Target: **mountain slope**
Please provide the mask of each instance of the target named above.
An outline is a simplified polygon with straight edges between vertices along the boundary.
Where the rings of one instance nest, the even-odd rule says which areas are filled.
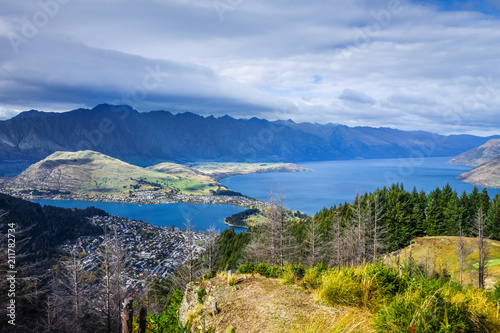
[[[500,156],[499,156],[488,162],[484,163],[469,171],[458,176],[457,178],[473,185],[491,188],[500,188]]]
[[[176,193],[197,194],[211,194],[210,190],[215,190],[223,185],[213,181],[210,177],[196,173],[184,171],[185,167],[176,165],[175,171],[173,167],[163,172],[145,169],[96,152],[87,150],[75,152],[57,152],[31,166],[19,175],[4,182],[3,187],[13,189],[33,189],[54,191],[55,193],[64,192],[89,196],[103,195],[120,196],[129,196],[132,192],[151,191],[164,195]]]
[[[473,166],[477,166],[483,163],[488,162],[499,156],[500,156],[500,139],[492,139],[480,146],[472,149],[461,154],[449,160],[448,163],[452,164],[456,164]]]
[[[62,113],[31,111],[24,112],[11,119],[0,122],[0,161],[17,161],[24,160],[27,165],[46,157],[56,151],[94,150],[136,165],[146,166],[166,161],[213,161],[286,162],[349,159],[407,157],[419,151],[425,156],[448,156],[457,154],[485,143],[488,138],[464,135],[458,136],[442,136],[420,131],[407,132],[386,128],[352,127],[330,124],[299,124],[289,121],[269,121],[257,118],[245,119],[235,119],[228,116],[217,118],[186,113],[174,115],[167,111],[140,113],[127,106],[116,106],[103,104],[91,109],[79,109]]]
[[[399,261],[407,261],[410,255],[416,264],[426,268],[432,272],[443,272],[444,269],[458,282],[459,262],[457,251],[457,244],[460,237],[444,236],[440,236],[430,237],[416,237],[410,246],[401,250],[399,254]],[[500,242],[493,240],[487,240],[489,251],[487,258],[487,276],[485,282],[486,287],[492,289],[495,284],[500,281]],[[478,257],[476,245],[477,239],[464,237],[466,248],[473,250],[471,254],[467,256],[464,264],[463,281],[465,285],[471,282],[477,284],[477,267]]]

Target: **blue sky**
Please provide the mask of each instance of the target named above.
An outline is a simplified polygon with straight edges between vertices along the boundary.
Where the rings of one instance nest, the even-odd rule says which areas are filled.
[[[426,130],[444,134],[463,133],[486,135],[500,133],[500,0],[469,1],[381,0],[316,0],[307,2],[300,0],[149,0],[140,2],[132,0],[58,0],[18,1],[0,0],[0,119],[9,118],[24,110],[35,109],[58,112],[105,103],[128,104],[140,111],[165,110],[220,116],[226,114],[242,118],[292,119],[297,122],[339,123],[354,126],[394,127],[406,130]]]
[[[438,0],[440,1],[432,0],[419,0],[414,2],[430,6],[435,6],[442,11],[476,11],[481,12],[488,15],[492,15],[498,17],[500,13],[500,1],[496,0],[484,0],[480,1],[474,0]]]

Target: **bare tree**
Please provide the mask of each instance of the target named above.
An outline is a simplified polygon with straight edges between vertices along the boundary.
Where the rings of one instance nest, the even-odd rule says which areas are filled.
[[[268,228],[268,232],[271,254],[271,264],[276,264],[283,268],[285,260],[288,233],[287,232],[287,223],[286,214],[284,206],[284,198],[280,189],[278,191],[278,197],[275,199],[274,193],[270,191],[270,203],[271,207],[268,213],[269,223]]]
[[[475,232],[477,239],[476,244],[478,252],[478,288],[484,288],[484,284],[486,272],[486,263],[489,250],[486,236],[484,232],[485,228],[485,216],[481,206],[480,207],[474,221],[474,226]]]
[[[216,243],[215,245],[216,238],[219,233],[214,224],[207,229],[207,240],[205,244],[205,248],[208,267],[208,273],[212,272],[213,266],[213,264],[215,260],[215,255]]]
[[[373,247],[373,261],[376,261],[379,250],[381,247],[381,243],[383,235],[385,230],[381,222],[385,216],[383,212],[383,205],[377,193],[374,198],[373,213],[373,224],[372,235],[373,239],[372,243]]]
[[[108,333],[120,331],[121,321],[121,311],[123,295],[124,291],[123,286],[124,262],[125,254],[121,247],[118,237],[109,235],[109,231],[105,227],[105,234],[101,249],[102,253],[101,260],[102,273],[104,274],[100,295],[100,310],[105,318],[105,326]]]
[[[319,221],[314,217],[306,220],[306,233],[307,231],[306,245],[308,253],[308,260],[310,265],[314,266],[321,260],[320,256],[321,250],[320,225]]]
[[[462,229],[460,224],[459,229],[459,238],[457,243],[456,250],[459,260],[459,283],[462,284],[463,270],[466,259],[473,251],[473,249],[468,247],[464,237]]]
[[[197,260],[198,258],[196,251],[196,247],[194,239],[194,233],[193,226],[190,219],[187,219],[185,225],[185,230],[183,234],[184,236],[184,242],[183,246],[186,260],[180,267],[177,267],[173,274],[170,276],[170,280],[174,283],[175,288],[184,289],[187,283],[194,281],[200,273],[200,260]]]
[[[331,234],[331,238],[329,243],[331,250],[331,256],[330,265],[332,266],[337,265],[341,265],[343,262],[343,235],[342,224],[341,226],[342,221],[340,217],[336,216],[332,219]]]

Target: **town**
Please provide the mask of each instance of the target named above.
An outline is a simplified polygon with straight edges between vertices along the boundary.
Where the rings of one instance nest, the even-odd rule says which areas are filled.
[[[135,292],[141,289],[145,283],[145,279],[157,278],[161,281],[166,278],[179,266],[185,263],[188,257],[188,250],[192,248],[194,257],[198,257],[204,250],[204,246],[209,239],[215,235],[192,230],[189,231],[175,227],[158,227],[147,223],[111,215],[109,216],[95,216],[88,222],[106,228],[108,236],[115,237],[125,258],[123,264],[125,270],[124,274],[126,289],[130,292]],[[83,270],[90,273],[97,271],[102,264],[104,235],[96,237],[83,236],[74,241],[65,243],[62,249],[69,253],[79,252],[81,256],[80,261]],[[192,233],[192,240],[194,244],[189,245],[187,232]]]
[[[94,195],[85,195],[66,192],[62,192],[51,190],[21,190],[4,188],[0,189],[0,193],[2,193],[28,200],[42,200],[46,199],[61,200],[73,200],[92,201],[149,204],[174,203],[181,203],[222,204],[227,204],[246,207],[265,207],[269,204],[246,196],[209,195],[173,194],[169,196],[159,195],[154,191],[141,191],[133,192],[130,196]]]

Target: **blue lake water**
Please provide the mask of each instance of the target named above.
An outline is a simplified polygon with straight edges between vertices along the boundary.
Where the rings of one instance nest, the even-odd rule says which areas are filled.
[[[456,179],[458,175],[471,169],[471,167],[448,164],[444,163],[451,158],[444,157],[437,158],[397,159],[334,161],[299,163],[300,166],[306,167],[314,170],[314,172],[288,173],[271,173],[240,176],[222,179],[221,183],[233,190],[264,201],[269,201],[269,191],[281,188],[281,192],[285,199],[285,207],[303,211],[311,215],[326,207],[330,207],[335,204],[353,201],[357,193],[372,192],[378,188],[389,187],[394,183],[403,183],[405,188],[410,191],[415,187],[428,193],[437,187],[442,187],[449,183],[460,195],[464,190],[469,193],[473,190],[474,186]],[[491,197],[500,192],[496,189],[487,189]]]
[[[92,206],[99,208],[111,214],[137,220],[141,220],[157,226],[175,226],[180,228],[184,228],[185,221],[189,218],[195,230],[204,231],[213,225],[220,231],[229,228],[224,222],[225,217],[233,215],[246,209],[247,208],[232,205],[218,204],[196,204],[180,203],[158,204],[136,204],[105,202],[75,201],[77,200],[32,200],[42,205],[49,205],[67,208],[86,208]],[[247,229],[234,227],[235,231],[240,232]]]
[[[352,202],[357,192],[362,194],[397,183],[403,183],[407,190],[412,190],[414,186],[419,190],[429,192],[437,187],[442,187],[449,183],[460,195],[464,190],[470,193],[474,187],[455,178],[459,175],[471,169],[471,167],[446,164],[447,158],[424,158],[420,159],[395,159],[336,161],[300,163],[300,165],[315,170],[311,172],[291,173],[270,173],[239,176],[222,179],[221,182],[232,190],[265,201],[269,200],[269,190],[280,188],[285,199],[285,207],[302,211],[311,215],[326,207],[346,202]],[[149,205],[97,202],[54,200],[37,200],[38,203],[69,208],[82,208],[93,206],[100,208],[112,214],[144,221],[159,226],[176,226],[182,228],[187,218],[190,218],[196,229],[202,231],[213,225],[221,231],[229,227],[223,223],[224,218],[246,209],[239,206],[215,204],[188,204],[184,203]],[[488,189],[491,198],[500,192],[500,190]],[[244,228],[235,228],[237,232]]]

